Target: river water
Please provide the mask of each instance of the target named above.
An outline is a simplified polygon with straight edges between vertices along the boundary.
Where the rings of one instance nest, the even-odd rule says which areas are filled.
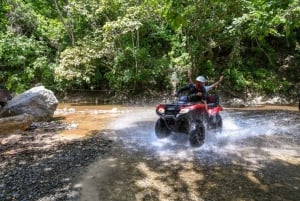
[[[199,148],[193,148],[189,145],[188,136],[175,133],[165,139],[157,139],[154,132],[155,121],[159,118],[155,113],[155,107],[140,107],[108,106],[106,113],[99,112],[104,108],[88,108],[85,113],[92,110],[92,124],[98,123],[96,129],[102,129],[104,136],[114,141],[112,149],[106,157],[100,159],[93,164],[82,174],[74,185],[81,195],[78,200],[207,200],[300,200],[300,114],[295,107],[265,107],[240,109],[226,108],[221,113],[223,120],[223,132],[218,134],[207,133],[204,145]],[[83,110],[80,106],[77,110]]]
[[[300,115],[296,112],[273,110],[248,110],[244,111],[238,110],[226,110],[222,112],[223,122],[223,130],[221,134],[207,133],[205,142],[203,146],[199,148],[194,148],[190,147],[187,135],[178,134],[174,133],[171,137],[164,139],[157,139],[154,132],[154,126],[155,122],[158,118],[152,108],[144,108],[124,115],[116,122],[112,122],[109,127],[115,131],[113,136],[110,132],[110,137],[116,138],[124,143],[124,148],[135,151],[143,150],[147,150],[152,153],[157,157],[169,157],[179,159],[181,158],[194,160],[196,156],[200,160],[208,162],[213,162],[216,160],[222,160],[224,161],[233,154],[241,154],[246,153],[251,149],[260,149],[271,155],[284,158],[291,157],[290,159],[297,159],[298,148],[300,135]],[[295,150],[293,155],[291,150]]]

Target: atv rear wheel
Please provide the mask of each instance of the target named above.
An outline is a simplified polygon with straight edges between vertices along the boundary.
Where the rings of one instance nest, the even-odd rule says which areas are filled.
[[[160,118],[161,119],[158,119],[155,125],[155,132],[157,137],[161,139],[161,138],[165,138],[169,136],[171,133],[172,132],[168,129],[166,124],[164,120]]]
[[[189,136],[189,138],[191,146],[195,147],[199,147],[203,145],[204,144],[205,134],[205,128],[202,122],[198,124],[195,129],[191,130]]]

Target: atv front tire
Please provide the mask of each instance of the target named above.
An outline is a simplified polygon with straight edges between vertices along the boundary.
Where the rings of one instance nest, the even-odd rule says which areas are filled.
[[[205,128],[202,122],[198,124],[195,129],[191,130],[189,134],[189,138],[191,146],[195,147],[199,147],[203,145],[204,144],[205,136]]]
[[[210,117],[208,121],[209,130],[210,129],[215,130],[217,132],[222,132],[222,125],[223,127],[222,117],[218,114],[215,115]]]
[[[168,137],[171,133],[172,132],[168,129],[166,124],[164,120],[160,118],[159,118],[156,123],[155,126],[155,133],[157,137],[161,139],[164,138]]]

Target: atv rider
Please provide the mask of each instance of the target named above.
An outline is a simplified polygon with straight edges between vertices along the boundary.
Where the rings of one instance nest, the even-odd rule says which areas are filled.
[[[198,102],[202,101],[202,102],[206,103],[207,96],[207,92],[204,86],[206,81],[204,77],[202,76],[198,76],[194,84],[189,84],[178,90],[177,89],[176,96],[181,93],[188,90],[187,101],[192,102]]]
[[[212,84],[207,86],[204,84],[204,86],[206,90],[206,92],[210,91],[211,90],[215,87],[217,86],[223,81],[224,77],[222,74],[219,79],[219,80]],[[192,75],[191,71],[188,71],[188,76],[190,84],[191,83],[193,83],[192,79]]]

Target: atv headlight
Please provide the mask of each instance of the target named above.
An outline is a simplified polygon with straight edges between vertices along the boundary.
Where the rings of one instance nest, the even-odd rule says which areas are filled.
[[[164,114],[165,113],[165,109],[161,107],[159,108],[158,108],[157,112],[160,114]]]
[[[182,114],[188,113],[190,110],[191,109],[185,108],[183,109],[181,109],[179,113]]]
[[[156,113],[159,115],[164,115],[165,113],[165,105],[161,104],[159,104],[156,108]]]

